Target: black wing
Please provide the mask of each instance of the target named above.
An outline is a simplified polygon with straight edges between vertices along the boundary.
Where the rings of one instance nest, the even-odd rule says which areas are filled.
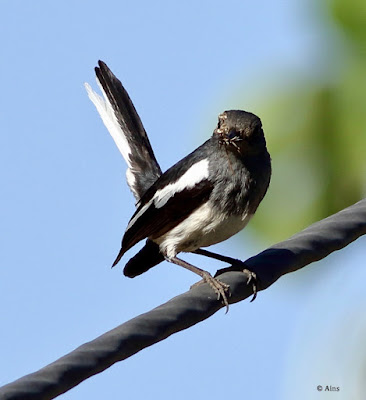
[[[125,252],[144,238],[156,239],[163,235],[176,226],[207,200],[212,192],[213,186],[211,182],[207,180],[203,180],[192,188],[175,193],[162,208],[156,207],[153,200],[151,202],[145,210],[143,210],[144,205],[139,207],[131,220],[132,224],[126,231],[122,241],[122,248],[117,258],[113,264],[113,266],[117,264]],[[143,213],[135,219],[141,209]]]
[[[181,222],[197,208],[205,202],[211,194],[212,186],[209,180],[204,180],[193,187],[174,194],[163,207],[159,208],[152,202],[149,206],[125,233],[122,242],[122,246],[126,251],[141,240],[147,237],[154,239],[158,238],[163,235],[176,226]]]
[[[140,204],[130,221],[122,241],[122,246],[119,254],[113,265],[116,265],[125,252],[144,238],[156,239],[163,235],[180,223],[196,209],[207,201],[213,189],[213,184],[208,178],[208,172],[199,174],[194,183],[189,183],[183,187],[177,184],[182,176],[193,166],[198,168],[206,162],[206,169],[208,164],[207,160],[201,158],[205,153],[209,146],[206,145],[209,141],[198,149],[175,165],[163,174],[145,194],[141,200]]]

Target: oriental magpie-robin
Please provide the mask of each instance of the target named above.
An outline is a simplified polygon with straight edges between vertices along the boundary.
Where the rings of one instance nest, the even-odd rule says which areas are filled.
[[[244,228],[257,209],[267,190],[271,174],[271,164],[260,119],[254,114],[239,110],[226,111],[219,115],[218,124],[210,139],[162,174],[141,121],[126,91],[104,62],[100,61],[95,69],[98,84],[102,90],[103,98],[97,94],[86,84],[88,94],[128,165],[126,176],[128,183],[137,202],[137,208],[128,225],[122,240],[121,249],[113,265],[118,263],[126,251],[147,237],[146,245],[125,265],[124,275],[134,277],[144,272],[165,259],[192,271],[201,276],[223,300],[228,308],[226,293],[229,286],[212,277],[209,273],[176,257],[179,252],[193,252],[230,262],[236,260],[200,249],[227,239]]]

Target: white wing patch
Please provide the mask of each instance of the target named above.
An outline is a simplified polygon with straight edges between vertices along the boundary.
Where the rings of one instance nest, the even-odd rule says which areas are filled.
[[[163,188],[156,191],[152,199],[143,206],[140,210],[130,221],[127,227],[126,231],[131,228],[134,224],[144,213],[153,203],[156,208],[160,208],[164,206],[174,194],[182,191],[185,189],[189,189],[199,182],[207,178],[209,173],[208,168],[209,163],[207,159],[204,159],[191,166],[176,182],[169,184]],[[184,207],[184,203],[182,206]]]
[[[194,187],[194,185],[207,178],[209,173],[208,170],[208,165],[209,163],[207,159],[204,159],[191,166],[176,182],[169,184],[163,188],[158,190],[155,194],[153,199],[155,207],[159,208],[163,207],[174,194],[182,191]]]

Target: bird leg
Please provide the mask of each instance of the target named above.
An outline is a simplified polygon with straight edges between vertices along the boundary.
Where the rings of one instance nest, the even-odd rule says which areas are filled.
[[[242,263],[242,261],[235,259],[231,257],[221,255],[217,253],[216,253],[203,249],[200,248],[192,252],[193,253],[201,255],[218,260],[224,262],[234,265],[240,263]]]
[[[256,274],[248,269],[243,261],[226,256],[221,255],[210,251],[199,248],[193,252],[193,253],[209,257],[221,261],[226,262],[232,265],[240,265],[242,272],[247,273],[249,277],[247,283],[252,285],[253,292],[253,296],[251,302],[255,300],[257,296],[257,284],[258,280]],[[217,275],[227,271],[231,271],[231,268],[225,268],[218,271],[215,276],[216,277]]]
[[[183,260],[176,257],[171,258],[167,258],[167,262],[168,261],[187,269],[197,274],[202,278],[204,282],[209,284],[209,285],[217,295],[218,301],[222,297],[223,302],[226,307],[226,314],[229,309],[229,305],[226,294],[229,290],[229,285],[226,284],[213,277],[210,273],[204,270],[194,266]],[[201,283],[201,281],[193,285],[192,287],[196,285]]]

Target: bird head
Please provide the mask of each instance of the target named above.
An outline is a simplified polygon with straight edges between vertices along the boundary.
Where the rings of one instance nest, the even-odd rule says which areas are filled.
[[[226,111],[219,115],[217,128],[214,131],[214,135],[218,136],[220,145],[225,146],[226,149],[238,152],[242,155],[256,154],[265,149],[265,140],[263,131],[261,121],[256,115],[245,111],[237,110],[229,110],[231,111]]]

